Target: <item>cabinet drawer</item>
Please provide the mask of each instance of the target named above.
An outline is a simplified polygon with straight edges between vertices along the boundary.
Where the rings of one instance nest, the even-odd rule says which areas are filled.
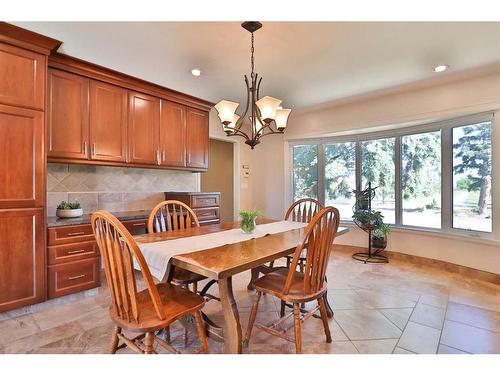
[[[194,208],[211,207],[215,206],[219,206],[219,195],[201,195],[199,196],[192,196],[192,202],[191,207]]]
[[[56,245],[72,243],[76,242],[89,241],[94,240],[94,237],[91,225],[89,224],[85,224],[81,225],[77,225],[57,227],[48,229],[48,239],[49,245]]]
[[[92,288],[96,287],[100,285],[100,258],[96,257],[94,258],[81,260],[62,264],[54,265],[48,267],[48,298],[54,298]]]
[[[97,245],[95,241],[91,241],[87,242],[79,242],[74,244],[70,244],[57,246],[48,246],[48,261],[49,265],[64,263],[75,261],[83,259],[92,258],[99,256],[99,251]]]
[[[219,208],[217,207],[213,207],[209,208],[201,208],[193,209],[193,210],[196,214],[200,222],[201,223],[209,221],[218,221],[219,219]]]
[[[140,219],[136,220],[132,220],[122,221],[122,223],[132,234],[136,234],[147,230],[147,219]]]

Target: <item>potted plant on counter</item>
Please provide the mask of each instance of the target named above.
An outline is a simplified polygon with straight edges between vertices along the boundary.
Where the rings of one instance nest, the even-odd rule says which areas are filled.
[[[261,212],[257,210],[243,210],[239,212],[239,215],[241,219],[240,226],[243,231],[244,232],[248,234],[253,233],[256,227],[256,222],[255,222],[257,217],[261,216]]]
[[[62,218],[70,218],[81,217],[83,214],[83,209],[81,208],[81,204],[78,201],[72,202],[61,201],[61,202],[57,207],[56,213],[57,217]]]

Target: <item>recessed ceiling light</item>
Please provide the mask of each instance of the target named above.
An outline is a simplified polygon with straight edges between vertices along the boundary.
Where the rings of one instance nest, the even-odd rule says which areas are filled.
[[[439,66],[435,66],[433,70],[435,72],[441,72],[445,71],[450,67],[447,65],[437,65]]]
[[[196,69],[192,69],[191,72],[192,75],[197,77],[201,75],[201,70],[194,68]]]

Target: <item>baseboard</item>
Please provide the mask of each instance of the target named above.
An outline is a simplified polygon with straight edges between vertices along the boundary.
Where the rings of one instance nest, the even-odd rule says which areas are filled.
[[[385,251],[384,254],[391,259],[405,261],[417,265],[422,265],[439,269],[484,281],[498,285],[500,285],[500,275],[486,271],[476,269],[440,260],[413,255],[406,254],[392,251]],[[348,245],[339,245],[334,245],[334,251],[339,251],[354,254],[352,253],[367,251],[367,248]]]

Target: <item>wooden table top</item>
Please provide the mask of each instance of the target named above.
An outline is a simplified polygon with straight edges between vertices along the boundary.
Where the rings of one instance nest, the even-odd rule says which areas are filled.
[[[294,251],[305,229],[301,228],[235,243],[173,256],[171,260],[172,264],[208,277],[212,279],[223,279],[287,255]],[[227,222],[191,228],[183,230],[141,235],[134,237],[138,243],[149,243],[218,232],[240,227],[238,222]],[[271,223],[276,220],[262,219],[257,221],[257,224]],[[348,228],[339,227],[337,236],[348,232]]]

